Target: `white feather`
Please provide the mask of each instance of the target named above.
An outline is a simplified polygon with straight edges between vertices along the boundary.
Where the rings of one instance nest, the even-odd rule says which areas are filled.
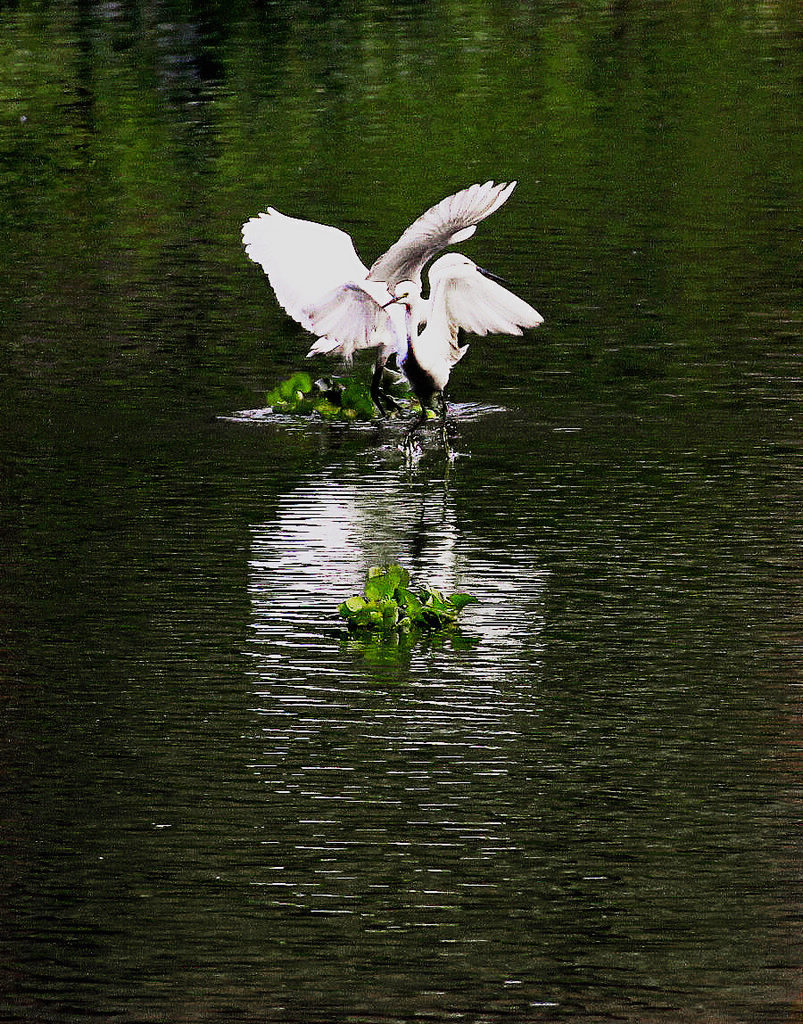
[[[431,259],[448,246],[468,239],[474,234],[477,224],[494,212],[509,198],[516,186],[516,182],[495,184],[489,181],[483,184],[475,184],[442,200],[429,209],[407,228],[396,242],[371,266],[370,275],[372,279],[385,281],[391,289],[402,281],[411,281],[420,285],[422,269]]]
[[[458,338],[460,329],[479,335],[493,333],[521,335],[523,328],[536,327],[544,321],[541,315],[530,305],[499,284],[485,276],[473,262],[460,254],[454,253],[442,257],[433,264],[429,273],[431,289],[427,304],[428,320],[420,334],[413,329],[412,319],[408,317],[408,343],[419,366],[430,378],[435,389],[442,392],[448,382],[452,367],[464,356],[468,346],[459,346]]]
[[[312,346],[308,355],[337,351],[348,361],[354,352],[367,348],[377,347],[387,354],[398,349],[400,340],[406,338],[402,312],[398,307],[384,308],[393,298],[383,283],[365,281],[346,284],[336,288],[323,297],[321,301],[306,310],[310,330],[321,337],[320,341]]]
[[[247,256],[263,268],[280,304],[290,316],[309,330],[314,330],[309,312],[337,287],[366,280],[369,271],[359,258],[348,234],[336,228],[309,221],[288,217],[269,207],[267,212],[252,218],[243,225],[242,234]]]
[[[481,336],[490,333],[520,335],[523,328],[534,328],[543,323],[543,317],[529,304],[481,272],[473,262],[457,254],[450,254],[434,262],[429,275],[433,294],[439,296],[431,302],[441,301],[452,331],[459,329]]]

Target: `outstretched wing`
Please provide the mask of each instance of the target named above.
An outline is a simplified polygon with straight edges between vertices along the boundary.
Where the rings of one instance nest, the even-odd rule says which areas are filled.
[[[428,210],[410,226],[382,257],[372,265],[369,275],[372,280],[386,282],[391,291],[401,281],[409,280],[420,284],[422,270],[428,261],[448,246],[463,241],[473,235],[477,224],[504,204],[516,186],[516,182],[495,184],[490,180],[484,184],[477,184],[446,198]]]
[[[523,328],[533,328],[543,323],[543,317],[529,304],[496,282],[486,277],[478,269],[469,275],[450,278],[444,282],[444,299],[447,316],[455,331],[459,328],[467,332],[481,336],[490,333],[521,335]]]
[[[354,351],[371,347],[397,348],[396,334],[388,311],[382,307],[392,298],[383,284],[366,281],[338,286],[330,292],[319,302],[304,311],[309,323],[308,329],[319,336],[319,340],[311,347],[308,355],[338,352],[346,359],[350,359]]]
[[[319,334],[310,312],[335,289],[367,278],[368,270],[359,258],[349,235],[339,229],[309,221],[288,217],[269,207],[266,212],[248,220],[241,228],[246,254],[265,271],[279,303],[293,319],[309,330]]]

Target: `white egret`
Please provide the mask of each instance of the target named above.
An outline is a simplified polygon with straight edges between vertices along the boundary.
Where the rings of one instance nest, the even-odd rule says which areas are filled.
[[[543,323],[543,317],[529,304],[502,286],[500,279],[459,253],[449,253],[436,260],[429,269],[430,290],[426,324],[420,332],[417,320],[418,286],[414,281],[402,281],[394,289],[394,300],[405,309],[408,350],[398,361],[422,407],[422,417],[408,434],[408,445],[414,431],[425,421],[427,408],[431,406],[436,395],[440,401],[444,445],[448,448],[445,426],[446,405],[443,393],[453,367],[466,353],[468,346],[459,344],[459,330],[482,336],[491,333],[520,336],[524,328],[533,328]]]
[[[348,234],[330,226],[286,216],[271,208],[246,222],[241,230],[247,255],[264,269],[281,306],[289,315],[318,338],[307,354],[336,353],[348,361],[355,351],[372,347],[379,350],[371,387],[372,397],[380,408],[379,387],[384,366],[394,351],[401,362],[408,350],[407,317],[415,321],[415,334],[426,317],[427,303],[421,301],[421,272],[429,261],[448,246],[472,237],[478,223],[505,204],[517,183],[488,183],[476,184],[442,200],[419,217],[369,269],[361,261]],[[403,282],[407,283],[406,307],[394,305],[396,287]]]

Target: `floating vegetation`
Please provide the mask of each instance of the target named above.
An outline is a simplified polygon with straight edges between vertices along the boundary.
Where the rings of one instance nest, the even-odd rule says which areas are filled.
[[[339,614],[347,620],[349,630],[383,634],[396,643],[399,635],[417,636],[455,626],[459,613],[466,605],[478,601],[476,597],[463,593],[456,593],[446,596],[438,589],[426,586],[414,592],[410,587],[410,577],[407,570],[396,564],[369,567],[363,595],[354,595],[339,605]]]
[[[368,386],[352,378],[329,376],[313,381],[310,375],[304,372],[297,372],[268,393],[266,401],[274,413],[302,416],[318,416],[326,420],[343,421],[368,421],[380,418],[383,414],[374,403]],[[404,376],[386,368],[380,385],[380,399],[389,416],[400,412],[420,412],[420,405],[414,397]]]

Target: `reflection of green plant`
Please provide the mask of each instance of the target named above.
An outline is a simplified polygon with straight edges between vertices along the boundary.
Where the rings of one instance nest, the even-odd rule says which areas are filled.
[[[333,377],[324,377],[314,381],[306,372],[297,372],[270,391],[266,400],[273,412],[285,414],[307,416],[315,414],[326,420],[373,420],[381,415],[373,401],[368,386],[351,378]],[[420,407],[412,395],[410,388],[403,376],[387,370],[383,376],[380,391],[382,403],[391,414],[399,410],[418,411]]]
[[[468,604],[477,601],[477,597],[462,593],[455,593],[447,597],[439,590],[428,586],[413,592],[409,587],[410,579],[408,571],[396,564],[385,566],[372,566],[368,571],[364,595],[354,595],[339,605],[339,613],[347,622],[350,630],[383,633],[389,636],[409,634],[411,639],[425,632],[441,630],[455,625],[460,611]]]
[[[419,627],[404,629],[397,628],[388,632],[374,631],[367,629],[351,629],[341,642],[341,650],[357,657],[377,670],[388,669],[398,672],[399,668],[410,665],[414,649],[440,651],[449,647],[454,651],[469,650],[480,642],[479,637],[465,634],[456,624],[450,628],[437,631],[423,630]],[[398,683],[404,680],[396,674],[384,677],[387,682]]]

